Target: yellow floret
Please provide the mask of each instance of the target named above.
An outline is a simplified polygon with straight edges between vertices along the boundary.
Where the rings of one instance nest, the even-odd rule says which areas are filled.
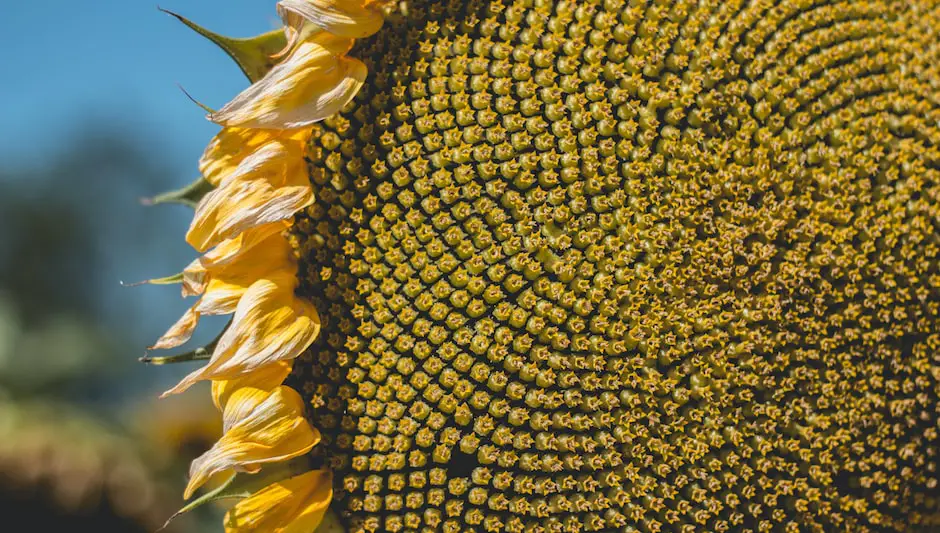
[[[315,202],[294,218],[289,238],[299,261],[300,295],[316,304],[323,330],[287,380],[309,403],[323,441],[313,449],[315,461],[334,472],[333,508],[352,531],[874,531],[940,527],[937,463],[940,410],[940,128],[940,8],[931,2],[661,1],[444,0],[394,3],[382,29],[350,50],[370,71],[362,89],[344,111],[314,126],[306,153]]]

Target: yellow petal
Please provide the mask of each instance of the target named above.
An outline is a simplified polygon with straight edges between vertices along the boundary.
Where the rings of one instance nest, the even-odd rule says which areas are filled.
[[[283,232],[288,226],[282,221],[249,229],[233,238],[224,241],[186,268],[183,273],[183,297],[207,292],[207,285],[214,281],[246,289],[254,281],[278,271],[295,269],[291,253],[291,246]]]
[[[319,33],[311,38],[300,43],[287,59],[273,68],[267,76],[244,91],[215,114],[210,115],[210,119],[223,126],[236,126],[252,128],[289,129],[305,127],[337,113],[352,99],[362,86],[367,74],[367,69],[363,63],[343,55],[353,43],[352,39],[338,37],[325,33]]]
[[[314,471],[273,484],[261,490],[250,497],[237,503],[225,516],[226,533],[258,532],[275,533],[311,533],[318,527],[332,500],[332,474],[325,470]]]
[[[226,432],[212,448],[193,462],[190,469],[190,481],[184,494],[186,499],[212,476],[229,470],[257,472],[264,463],[284,461],[308,452],[320,439],[320,434],[303,418],[303,399],[292,389],[283,386],[271,391],[253,388],[240,388],[231,395],[223,414]]]
[[[228,380],[218,380],[212,382],[212,395],[215,406],[222,411],[228,403],[229,399],[234,392],[242,388],[249,387],[265,390],[272,390],[281,385],[292,370],[292,361],[278,361],[240,377]]]
[[[162,336],[148,349],[153,350],[165,350],[177,347],[189,341],[202,316],[209,315],[222,315],[229,314],[235,311],[240,298],[247,288],[229,285],[219,282],[213,281],[208,284],[205,295],[192,307]]]
[[[327,32],[341,37],[356,38],[362,38],[376,33],[381,27],[384,21],[384,17],[381,11],[381,3],[367,0],[281,0],[277,5],[277,10],[285,25],[298,32],[302,29],[298,25],[301,20]]]
[[[190,339],[201,317],[205,315],[222,315],[234,312],[240,299],[252,284],[259,279],[293,275],[296,271],[289,242],[282,232],[287,224],[275,223],[252,229],[235,238],[224,242],[201,258],[193,262],[183,273],[183,296],[203,294],[199,301],[150,348],[153,349],[169,349],[182,345]]]
[[[307,130],[284,132],[279,131],[237,128],[223,128],[212,140],[206,149],[199,163],[199,169],[205,179],[214,186],[220,185],[241,163],[245,158],[254,153],[262,146],[276,139],[299,142],[303,146],[311,134]]]
[[[243,160],[239,167],[222,182],[220,187],[207,194],[198,205],[186,239],[197,250],[203,251],[250,228],[290,218],[298,211],[311,204],[313,200],[313,194],[304,166],[301,147],[295,143],[273,140]]]
[[[162,350],[171,349],[182,345],[189,341],[199,321],[199,315],[192,307],[165,333],[148,349],[153,350]]]
[[[307,349],[316,338],[320,329],[320,321],[315,307],[310,303],[295,296],[294,291],[297,281],[294,275],[280,275],[256,281],[241,298],[229,329],[221,337],[208,364],[185,377],[176,387],[166,392],[164,396],[184,391],[198,381],[208,379],[218,380],[238,378],[272,363],[294,359]]]

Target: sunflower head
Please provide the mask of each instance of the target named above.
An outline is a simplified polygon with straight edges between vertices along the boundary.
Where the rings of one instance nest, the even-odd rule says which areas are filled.
[[[187,241],[204,254],[179,275],[185,295],[199,295],[198,303],[156,344],[163,349],[184,343],[203,314],[233,314],[232,323],[201,357],[208,360],[170,392],[209,379],[226,435],[194,464],[188,495],[211,476],[231,474],[267,484],[234,506],[225,523],[229,530],[311,531],[330,508],[347,531],[822,531],[899,530],[940,526],[937,462],[940,409],[940,230],[940,84],[939,9],[928,2],[669,2],[501,0],[388,1],[284,0],[277,5],[286,27],[274,67],[210,118],[222,126],[200,164],[211,191],[200,198]]]

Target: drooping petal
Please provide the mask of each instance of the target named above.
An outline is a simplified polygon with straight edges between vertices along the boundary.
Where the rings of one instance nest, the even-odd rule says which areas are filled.
[[[226,533],[258,532],[277,533],[309,533],[315,531],[322,521],[332,499],[332,474],[324,469],[310,472],[268,486],[246,499],[239,501],[225,516]]]
[[[238,169],[226,178],[219,187],[206,195],[197,207],[194,218],[186,237],[188,242],[198,250],[203,251],[250,228],[290,218],[298,211],[311,204],[313,200],[313,193],[303,168],[302,152],[296,145],[276,140],[263,146],[256,152],[243,160]]]
[[[298,25],[305,22],[334,35],[351,38],[362,38],[376,33],[383,25],[384,17],[381,11],[382,3],[368,0],[281,0],[276,7],[285,25],[299,33],[301,29]]]
[[[188,499],[194,491],[214,475],[230,470],[257,472],[264,463],[284,461],[308,452],[320,439],[320,433],[310,426],[303,416],[303,401],[299,394],[292,389],[283,386],[270,391],[253,388],[240,388],[231,395],[223,414],[226,432],[212,448],[193,462],[190,469],[191,478],[183,496]]]
[[[319,32],[309,39],[301,42],[289,57],[272,69],[267,76],[244,91],[215,114],[210,115],[211,120],[221,125],[255,128],[292,129],[308,126],[339,112],[359,91],[367,75],[367,69],[361,61],[344,56],[354,40]]]
[[[298,280],[292,273],[259,280],[254,283],[241,298],[229,329],[221,337],[208,364],[185,377],[176,387],[166,392],[164,396],[184,391],[198,381],[208,379],[219,380],[236,378],[278,361],[292,360],[301,354],[316,338],[320,329],[320,321],[315,307],[310,303],[297,297],[293,292]]]
[[[199,315],[195,310],[191,308],[154,343],[149,349],[152,350],[162,350],[171,349],[182,345],[189,341],[199,321]]]
[[[199,301],[156,342],[150,349],[169,349],[182,345],[190,339],[201,317],[205,315],[221,315],[233,313],[240,299],[252,284],[259,279],[290,275],[296,271],[289,242],[282,232],[286,226],[283,222],[255,228],[221,244],[201,258],[193,262],[183,273],[183,296],[202,295]]]
[[[245,387],[250,387],[265,390],[272,390],[281,385],[292,370],[292,361],[279,361],[253,371],[249,374],[228,380],[218,380],[212,382],[212,394],[214,405],[222,411],[228,403],[229,399],[234,392]]]

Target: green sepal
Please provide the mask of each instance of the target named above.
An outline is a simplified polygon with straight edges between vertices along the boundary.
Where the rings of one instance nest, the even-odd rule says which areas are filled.
[[[210,359],[212,354],[222,335],[227,328],[227,325],[216,339],[205,346],[197,348],[191,351],[177,355],[153,357],[148,354],[139,359],[140,362],[153,365],[163,365],[189,362],[206,360]]]
[[[176,518],[209,503],[231,499],[243,499],[272,484],[306,472],[310,470],[308,458],[303,456],[285,463],[273,463],[266,466],[257,474],[237,473],[232,475],[220,486],[204,494],[191,502],[172,515],[163,526],[164,529]]]
[[[151,198],[145,198],[140,201],[145,205],[153,205],[169,203],[174,203],[186,205],[195,208],[198,203],[203,197],[215,188],[206,178],[201,177],[183,188],[165,193],[160,194]]]
[[[184,279],[184,274],[183,272],[165,277],[152,279],[131,283],[120,282],[121,285],[125,287],[135,287],[148,284],[155,285],[169,285],[182,283]]]
[[[257,36],[245,38],[229,38],[210,31],[171,11],[161,8],[157,8],[175,18],[218,46],[232,58],[247,77],[253,83],[261,79],[278,61],[272,57],[283,50],[287,45],[287,39],[282,30],[275,30]]]
[[[178,87],[184,94],[188,99],[199,107],[208,114],[211,115],[216,113],[217,111],[204,104],[192,96],[181,84],[177,84]]]
[[[146,281],[147,284],[158,285],[169,285],[182,283],[184,279],[184,275],[183,272],[166,277],[151,279]]]

